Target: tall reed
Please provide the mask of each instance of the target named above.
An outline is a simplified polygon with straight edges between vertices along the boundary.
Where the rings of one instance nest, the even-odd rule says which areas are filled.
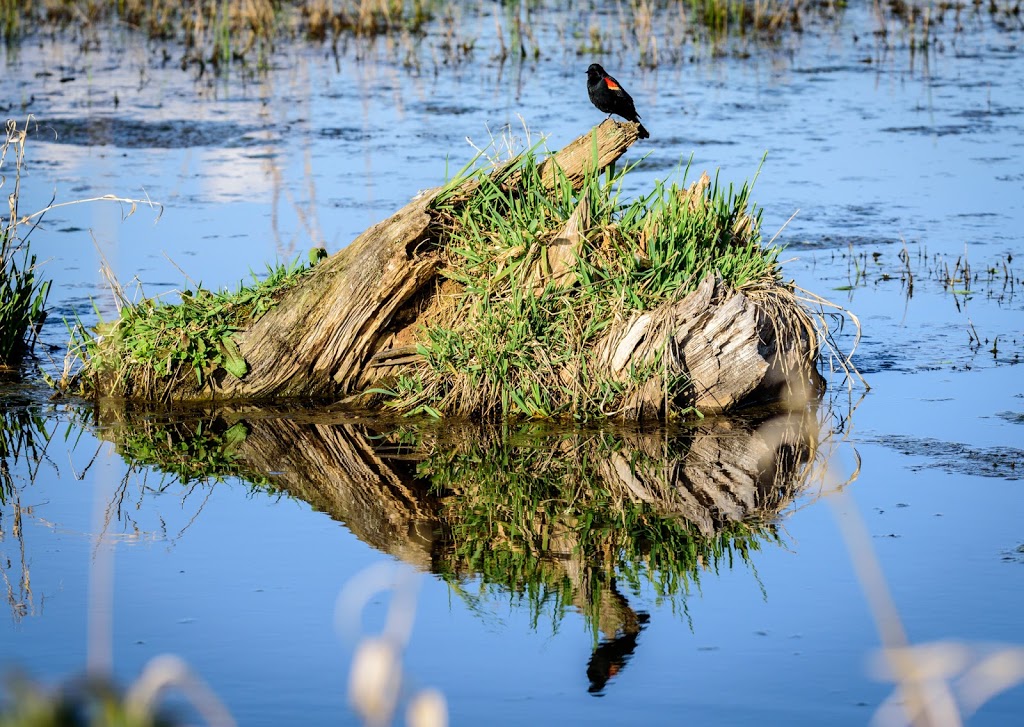
[[[0,150],[0,190],[6,194],[8,201],[7,217],[0,217],[0,368],[9,369],[17,364],[25,352],[31,349],[33,335],[45,316],[44,308],[50,283],[37,277],[37,257],[30,252],[27,239],[31,226],[26,233],[21,230],[24,223],[18,211],[27,127],[19,129],[15,121],[11,120],[6,123],[6,134]],[[5,173],[4,168],[12,160],[14,168],[12,176]],[[4,187],[14,182],[10,188]]]

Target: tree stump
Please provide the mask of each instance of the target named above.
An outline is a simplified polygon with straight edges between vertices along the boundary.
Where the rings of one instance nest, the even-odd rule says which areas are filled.
[[[240,379],[221,368],[200,382],[184,366],[149,391],[134,391],[127,396],[180,401],[276,401],[286,399],[349,400],[421,363],[415,336],[434,319],[440,292],[451,283],[438,277],[444,261],[444,241],[436,234],[439,224],[434,206],[442,188],[424,192],[389,218],[366,230],[347,247],[319,264],[299,284],[283,293],[276,306],[233,337],[248,370]],[[642,366],[654,372],[639,386],[633,386],[617,415],[627,418],[667,417],[671,407],[686,406],[703,411],[722,411],[755,401],[795,394],[798,400],[811,397],[822,385],[816,369],[819,340],[808,316],[796,302],[779,317],[778,300],[733,291],[715,274],[707,274],[693,293],[666,305],[616,321],[585,360],[568,363],[558,375],[568,381],[585,369],[623,382]],[[587,174],[611,165],[637,140],[637,125],[607,120],[539,165],[544,185],[568,182],[577,189]],[[557,239],[546,247],[525,286],[537,295],[550,286],[570,287],[577,284],[574,265],[586,237],[589,211],[585,196]],[[114,373],[97,376],[95,394],[118,396]],[[509,189],[515,186],[519,171],[507,166],[492,172]],[[480,182],[470,178],[454,193],[471,199]],[[688,383],[682,392],[675,384],[682,379]],[[750,220],[737,220],[738,229]]]

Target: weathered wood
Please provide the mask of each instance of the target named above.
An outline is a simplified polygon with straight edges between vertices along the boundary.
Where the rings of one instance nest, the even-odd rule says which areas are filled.
[[[175,400],[223,400],[342,399],[359,394],[421,361],[416,348],[418,330],[444,319],[446,302],[459,294],[458,285],[438,275],[445,258],[440,212],[433,208],[441,187],[423,193],[385,221],[376,224],[286,292],[268,313],[234,338],[249,370],[241,380],[220,369],[200,383],[185,366],[160,385]],[[557,375],[566,388],[580,387],[580,370],[620,383],[625,393],[616,412],[603,412],[629,419],[658,418],[687,405],[704,412],[722,411],[762,398],[777,397],[785,386],[796,401],[808,400],[818,392],[821,380],[816,371],[818,344],[815,331],[803,310],[778,285],[761,295],[740,293],[726,286],[716,274],[708,274],[690,296],[613,323],[593,350],[581,354],[581,360],[561,362]],[[541,248],[521,282],[538,297],[549,286],[566,289],[576,284],[576,260],[587,256],[593,245],[588,197],[584,196],[558,236]],[[607,120],[539,165],[549,188],[563,176],[578,188],[587,172],[614,163],[637,138],[637,125]],[[512,163],[494,171],[492,176],[505,187],[515,188],[520,172]],[[448,205],[470,198],[481,182],[474,178],[448,193]],[[692,206],[703,205],[709,178],[705,175],[684,193]],[[749,216],[736,220],[736,226],[756,224]]]
[[[390,357],[384,349],[398,325],[395,319],[405,305],[434,283],[441,258],[427,237],[433,221],[431,206],[441,188],[423,193],[392,216],[365,231],[347,247],[318,265],[314,273],[297,287],[287,292],[273,309],[235,339],[250,371],[240,380],[221,371],[200,388],[192,377],[182,376],[174,383],[173,400],[319,398],[338,397],[355,392],[359,383],[375,376],[362,377],[366,369]],[[577,186],[596,160],[599,169],[618,159],[637,138],[636,125],[608,120],[547,159],[540,169],[553,185],[555,165]],[[469,182],[463,191],[470,194],[476,182]],[[517,174],[511,174],[506,184],[513,185]]]
[[[558,288],[568,288],[576,281],[574,266],[578,257],[582,251],[584,240],[584,232],[590,225],[590,204],[585,196],[580,202],[559,235],[541,251],[541,256],[528,281],[535,295],[539,296],[548,284],[552,283]]]
[[[754,299],[728,288],[716,274],[708,274],[696,290],[678,302],[629,318],[612,327],[598,346],[597,365],[609,374],[624,381],[633,369],[645,366],[655,367],[641,388],[635,390],[625,408],[624,417],[639,419],[655,417],[665,410],[668,388],[665,384],[667,378],[686,377],[690,383],[686,404],[705,412],[726,411],[760,393],[767,397],[775,395],[779,386],[793,384],[795,401],[808,401],[816,395],[821,383],[815,366],[817,347],[810,321],[796,327],[796,334],[787,329],[787,340],[780,343],[780,331],[773,327],[773,318]],[[805,319],[806,315],[794,306],[790,316]]]

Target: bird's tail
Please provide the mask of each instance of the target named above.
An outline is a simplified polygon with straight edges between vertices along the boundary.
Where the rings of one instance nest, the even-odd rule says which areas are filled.
[[[637,122],[638,126],[638,135],[640,139],[644,139],[649,138],[650,135],[648,131],[641,122]]]

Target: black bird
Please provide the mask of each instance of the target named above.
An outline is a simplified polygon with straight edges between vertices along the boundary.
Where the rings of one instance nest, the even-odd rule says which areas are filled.
[[[588,94],[591,101],[599,110],[608,114],[616,114],[639,125],[638,134],[641,139],[649,138],[649,133],[640,122],[640,118],[635,109],[633,100],[617,81],[605,71],[601,65],[594,63],[589,66],[587,73],[588,79],[587,84]]]

